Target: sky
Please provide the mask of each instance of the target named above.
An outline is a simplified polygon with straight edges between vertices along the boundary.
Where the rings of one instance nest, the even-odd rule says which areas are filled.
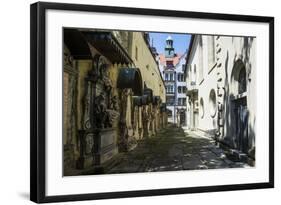
[[[188,48],[191,36],[192,35],[187,34],[183,34],[165,33],[157,33],[151,32],[149,33],[150,39],[150,45],[152,45],[152,38],[153,40],[153,45],[157,50],[157,51],[159,54],[164,53],[165,43],[166,45],[166,39],[169,35],[171,36],[173,40],[173,44],[175,49],[175,53],[184,53]]]

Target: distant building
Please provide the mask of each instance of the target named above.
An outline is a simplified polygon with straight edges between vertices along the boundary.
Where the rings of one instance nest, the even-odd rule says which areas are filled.
[[[166,101],[168,112],[168,122],[176,124],[179,126],[186,126],[186,84],[183,70],[185,63],[186,53],[182,54],[175,53],[175,49],[173,46],[173,40],[170,35],[166,40],[165,53],[159,55],[159,67],[165,83],[166,93]]]
[[[237,37],[221,36],[193,35],[190,42],[185,70],[187,86],[187,124],[189,129],[200,131],[207,133],[212,136],[224,145],[247,155],[254,159],[255,157],[255,137],[256,99],[256,39],[253,37]]]

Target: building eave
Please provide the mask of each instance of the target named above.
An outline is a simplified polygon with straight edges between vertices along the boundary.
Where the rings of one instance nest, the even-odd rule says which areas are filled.
[[[82,31],[83,34],[90,44],[94,47],[106,57],[112,61],[114,63],[123,63],[128,64],[133,63],[133,61],[127,52],[121,45],[112,33],[103,31],[104,32],[90,31]]]
[[[189,60],[191,55],[193,46],[195,41],[195,36],[196,36],[194,33],[192,36],[191,34],[191,39],[189,45],[187,54],[186,59],[185,67],[184,72],[186,75],[186,71]]]

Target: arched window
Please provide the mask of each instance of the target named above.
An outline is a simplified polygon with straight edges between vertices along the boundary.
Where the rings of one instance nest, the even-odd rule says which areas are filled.
[[[240,94],[246,92],[246,71],[244,66],[243,66],[240,71],[239,73],[238,80],[238,93]]]
[[[216,93],[214,89],[213,88],[210,92],[209,99],[210,111],[211,117],[215,117],[216,113]]]
[[[230,90],[233,95],[236,96],[240,94],[245,93],[247,90],[247,74],[245,65],[240,59],[236,61],[233,67],[233,69],[231,75],[231,83]]]

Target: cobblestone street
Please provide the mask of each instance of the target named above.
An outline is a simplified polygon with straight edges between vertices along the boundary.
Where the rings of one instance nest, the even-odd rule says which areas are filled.
[[[249,165],[241,162],[234,162],[227,158],[223,150],[216,146],[213,140],[200,136],[194,132],[186,133],[183,129],[171,127],[165,130],[164,130],[154,137],[140,141],[137,148],[127,153],[123,153],[118,156],[119,160],[116,160],[116,164],[106,171],[106,173],[127,173],[142,172],[165,171],[184,170],[207,169],[223,168],[246,167]]]

